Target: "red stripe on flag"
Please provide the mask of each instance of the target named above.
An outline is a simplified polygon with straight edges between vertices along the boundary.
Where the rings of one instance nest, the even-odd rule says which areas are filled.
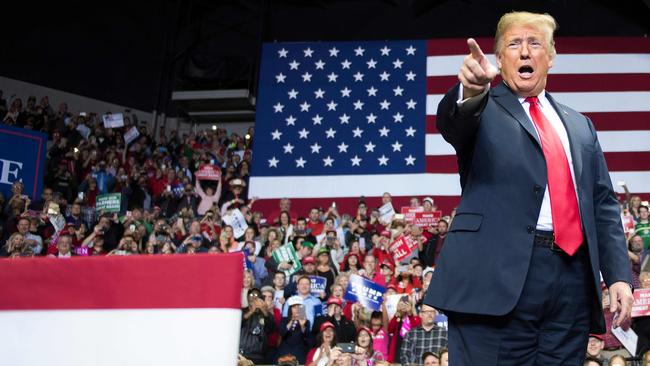
[[[338,197],[336,198],[291,198],[291,211],[302,217],[308,217],[309,211],[314,207],[321,207],[326,211],[331,205],[335,201],[337,210],[341,215],[345,213],[349,214],[353,217],[356,215],[359,197]],[[431,196],[440,209],[443,211],[443,215],[448,215],[454,207],[456,207],[461,196],[440,196],[431,194]],[[254,202],[253,211],[260,211],[266,213],[274,213],[279,212],[279,199],[261,199]],[[392,196],[392,202],[395,209],[398,213],[400,208],[408,206],[411,196]],[[380,207],[382,204],[381,197],[374,197],[366,196],[365,201],[369,210],[368,215],[371,209]],[[436,189],[432,185],[431,189],[432,193]],[[421,200],[426,196],[416,196]],[[273,218],[266,216],[267,219],[272,220]]]
[[[623,91],[645,91],[649,89],[650,85],[650,74],[549,74],[548,79],[547,88],[551,93],[556,92],[604,92],[608,91],[612,92]]]
[[[650,74],[548,74],[548,89],[551,93],[558,92],[603,92],[607,91],[611,92],[626,91],[647,91],[650,84]],[[445,94],[451,88],[458,83],[458,79],[456,75],[450,76],[431,76],[427,77],[427,94]],[[500,76],[493,81],[492,87],[502,80]]]
[[[556,48],[557,54],[602,53],[637,53],[641,50],[646,50],[650,49],[650,38],[640,37],[555,37]],[[431,56],[442,55],[464,55],[469,53],[469,49],[464,39],[432,39],[427,42],[427,55]],[[493,38],[475,38],[484,53],[493,53],[493,46],[494,42]]]
[[[43,258],[0,260],[0,310],[43,310],[106,309],[203,308],[223,308],[240,309],[243,271],[243,259],[241,253],[236,254],[198,255],[99,257],[78,257],[65,259]]]
[[[645,171],[650,170],[650,152],[605,152],[604,154],[608,167],[609,171]],[[426,157],[426,173],[458,173],[457,160],[456,155],[432,155]]]
[[[426,118],[426,133],[429,134],[438,133],[437,127],[436,124],[436,116],[434,115],[427,115]]]
[[[650,112],[595,112],[593,113],[585,113],[592,121],[597,131],[615,131],[638,130],[646,130],[650,129]]]
[[[457,159],[456,155],[438,155],[434,156],[426,156],[425,169],[426,173],[457,173],[458,171]]]
[[[650,152],[605,152],[604,154],[607,165],[610,172],[615,171],[645,171],[650,170]]]

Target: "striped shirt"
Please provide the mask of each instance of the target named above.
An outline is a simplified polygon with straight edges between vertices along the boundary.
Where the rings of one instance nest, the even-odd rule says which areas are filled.
[[[434,325],[432,329],[427,332],[421,325],[409,331],[406,335],[401,345],[401,365],[406,366],[413,364],[420,364],[422,355],[425,352],[433,352],[437,353],[443,348],[447,347],[447,343],[448,339],[447,332],[444,328]]]

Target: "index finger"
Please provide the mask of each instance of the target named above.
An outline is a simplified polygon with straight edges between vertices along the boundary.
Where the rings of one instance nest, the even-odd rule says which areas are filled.
[[[467,41],[468,46],[470,50],[470,52],[473,58],[480,61],[481,59],[485,57],[485,56],[477,42],[472,38],[469,38]]]

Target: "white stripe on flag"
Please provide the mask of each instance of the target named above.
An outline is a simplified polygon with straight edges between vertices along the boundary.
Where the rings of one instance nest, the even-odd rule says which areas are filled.
[[[650,151],[650,130],[628,130],[626,131],[604,131],[596,132],[603,152],[646,152]],[[455,155],[455,151],[451,145],[445,141],[441,134],[427,134],[425,142],[425,152],[427,156]]]
[[[367,197],[380,196],[385,192],[389,192],[395,196],[424,196],[428,195],[457,196],[461,194],[460,181],[458,174],[415,174],[348,176],[292,177],[250,177],[250,194],[262,199],[283,198],[308,198],[316,196],[322,198],[355,197],[363,195]],[[621,171],[609,173],[615,189],[620,189],[616,184],[619,180],[627,181],[628,187],[634,187],[635,192],[650,192],[650,171]],[[300,186],[299,191],[294,188]]]
[[[552,74],[597,74],[602,73],[606,74],[625,73],[650,73],[650,54],[558,54],[553,67],[548,71]],[[465,55],[451,55],[447,56],[427,56],[427,76],[442,76],[457,75]],[[491,63],[496,66],[495,55],[487,55]]]
[[[152,365],[161,366],[184,365],[210,366],[219,365],[236,365],[239,346],[239,337],[241,310],[237,309],[148,309],[126,310],[113,310],[1,311],[0,318],[1,329],[0,334],[0,344],[4,350],[2,364],[16,366],[48,365],[53,366],[87,365],[102,366],[133,366]]]
[[[395,196],[413,196],[434,194],[439,195],[461,195],[460,186],[458,174],[404,174],[382,175],[351,175],[329,176],[303,176],[281,177],[250,177],[250,197],[258,197],[262,199],[287,197],[292,198],[328,197],[381,196],[385,192],[389,192]]]
[[[552,96],[560,102],[582,113],[599,112],[645,112],[650,111],[650,92],[642,91],[636,91],[634,92],[567,92],[551,93]],[[427,115],[436,115],[438,105],[444,96],[444,94],[428,94],[426,102]]]
[[[619,171],[617,172],[610,172],[610,176],[614,189],[619,193],[625,193],[621,186],[616,185],[618,181],[625,181],[627,186],[632,188],[634,192],[650,192],[650,172],[646,171]]]

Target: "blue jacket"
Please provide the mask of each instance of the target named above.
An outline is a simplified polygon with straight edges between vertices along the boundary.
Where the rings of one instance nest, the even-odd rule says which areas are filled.
[[[444,311],[491,315],[505,315],[515,307],[521,294],[531,259],[535,229],[543,198],[547,180],[545,160],[535,129],[516,96],[503,82],[486,93],[478,108],[470,113],[460,111],[457,105],[459,86],[453,87],[439,104],[437,114],[437,128],[443,136],[455,149],[457,155],[462,191],[461,201],[449,230],[424,302]],[[600,270],[607,286],[619,281],[631,282],[631,274],[617,198],[612,188],[611,181],[593,124],[587,117],[557,102],[547,93],[548,98],[564,124],[570,141],[582,223],[590,257],[594,288],[598,298],[593,301],[591,332],[604,332],[605,324],[600,301]]]

